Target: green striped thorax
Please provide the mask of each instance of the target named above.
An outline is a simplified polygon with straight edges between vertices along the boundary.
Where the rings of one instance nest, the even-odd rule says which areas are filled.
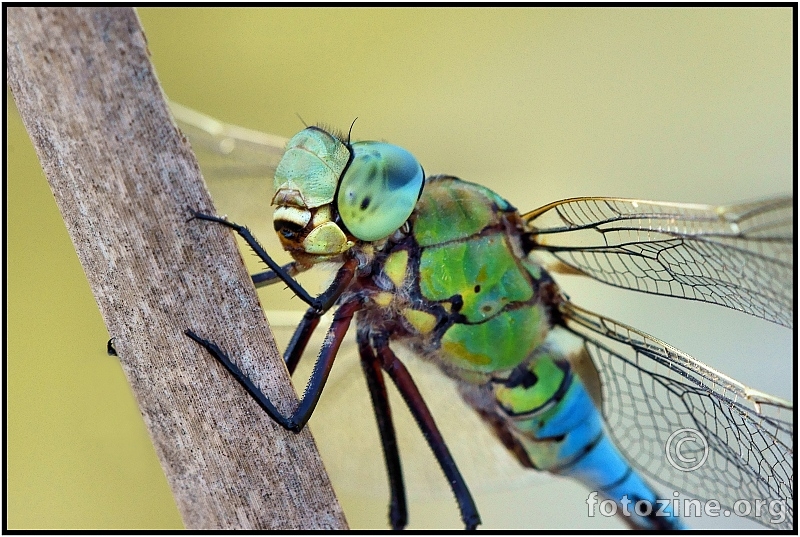
[[[357,242],[373,242],[386,238],[402,226],[412,213],[424,185],[424,173],[422,167],[408,151],[390,144],[372,141],[348,143],[317,127],[308,127],[290,139],[285,153],[276,170],[274,181],[276,193],[272,201],[276,208],[274,214],[274,226],[284,247],[297,259],[312,263],[335,257],[347,251]]]

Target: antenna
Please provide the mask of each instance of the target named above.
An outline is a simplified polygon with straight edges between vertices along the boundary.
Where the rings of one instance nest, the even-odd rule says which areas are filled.
[[[351,124],[350,129],[349,127],[347,142],[349,144],[351,139],[351,135],[353,127],[358,118],[359,117],[356,117]]]

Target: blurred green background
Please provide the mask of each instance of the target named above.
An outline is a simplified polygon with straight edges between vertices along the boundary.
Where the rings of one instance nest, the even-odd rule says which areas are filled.
[[[289,137],[303,127],[298,117],[346,129],[357,116],[353,139],[384,139],[411,150],[430,174],[448,173],[492,187],[523,211],[570,196],[605,195],[700,203],[728,203],[792,191],[792,11],[783,9],[143,9],[139,11],[159,78],[169,98],[232,123]],[[8,528],[179,528],[181,521],[119,364],[104,353],[108,336],[27,135],[7,93],[8,205],[7,500]],[[558,279],[574,302],[645,330],[755,387],[790,399],[793,379],[791,331],[717,307],[639,295],[569,278]],[[550,480],[538,488],[476,495],[486,527],[616,527],[617,521],[585,518],[586,492],[574,485]],[[411,527],[458,527],[458,516],[451,497],[412,505]],[[352,527],[385,527],[386,498],[341,496]]]

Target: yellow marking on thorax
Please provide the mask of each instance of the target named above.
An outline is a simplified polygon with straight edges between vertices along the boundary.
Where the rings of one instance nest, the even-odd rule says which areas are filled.
[[[373,301],[379,306],[383,307],[387,307],[392,301],[394,297],[394,294],[390,292],[379,292],[373,297]]]
[[[443,341],[441,345],[444,352],[477,366],[485,366],[491,363],[491,358],[483,354],[475,353],[468,350],[465,345],[458,341]]]
[[[428,334],[433,330],[438,319],[432,314],[422,311],[410,309],[404,309],[402,313],[408,322],[421,334]]]
[[[389,255],[384,264],[384,272],[397,287],[401,287],[404,281],[407,269],[409,255],[407,250],[399,250]]]

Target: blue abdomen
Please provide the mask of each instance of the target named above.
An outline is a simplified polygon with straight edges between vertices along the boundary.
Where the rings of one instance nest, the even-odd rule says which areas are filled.
[[[505,425],[506,432],[521,448],[528,460],[522,462],[537,469],[577,479],[588,488],[587,507],[589,516],[606,516],[617,514],[633,527],[639,529],[684,529],[683,524],[670,508],[668,499],[661,501],[653,490],[615,447],[605,431],[602,416],[582,379],[574,373],[571,361],[544,345],[505,379],[497,379],[492,382],[496,403],[497,419]],[[518,458],[522,456],[519,450],[515,450]]]

